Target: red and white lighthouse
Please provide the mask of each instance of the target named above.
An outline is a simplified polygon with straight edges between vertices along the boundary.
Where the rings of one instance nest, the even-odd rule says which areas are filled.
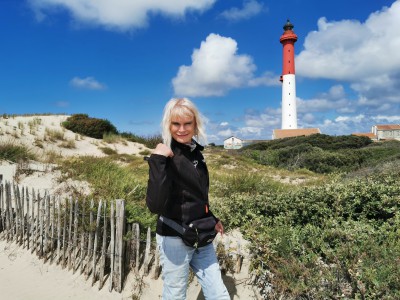
[[[280,38],[280,42],[283,46],[283,67],[282,74],[280,80],[282,83],[282,129],[297,129],[297,119],[296,96],[295,68],[294,53],[294,44],[297,40],[297,36],[292,29],[294,28],[293,24],[288,20],[287,21],[283,28],[284,32]]]

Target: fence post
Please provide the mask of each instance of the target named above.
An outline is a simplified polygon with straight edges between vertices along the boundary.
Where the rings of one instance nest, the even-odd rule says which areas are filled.
[[[151,248],[151,230],[149,226],[147,232],[146,246],[145,250],[144,263],[143,273],[146,277],[148,275],[149,271],[149,267],[151,260],[151,252],[150,254]]]
[[[110,273],[109,290],[111,293],[113,286],[114,278],[114,272],[115,252],[115,234],[114,215],[114,203],[115,202],[111,201],[110,206],[110,227],[111,231],[110,250],[110,256],[111,260]]]
[[[44,217],[44,209],[46,194],[45,195],[40,203],[41,203],[39,211],[40,219],[39,236],[38,234],[39,242],[39,250],[38,248],[39,254],[39,258],[42,258],[43,256],[43,249],[44,231],[43,227]]]
[[[4,234],[5,228],[5,213],[4,215],[5,210],[4,207],[5,207],[3,202],[4,196],[3,198],[4,192],[3,185],[4,184],[0,183],[0,213],[1,211],[0,218],[0,227],[1,232],[0,237]]]
[[[103,217],[104,222],[103,231],[103,237],[101,253],[100,267],[99,284],[99,290],[101,289],[103,285],[104,275],[105,264],[106,258],[107,230],[107,221],[106,214],[107,204],[108,203],[104,202]]]
[[[29,195],[28,188],[25,188],[26,198],[26,207],[27,205],[26,212],[26,241],[27,249],[31,248],[30,247],[31,225],[32,220],[29,216],[30,208],[29,204],[30,200]]]
[[[243,259],[243,255],[241,255],[241,247],[240,240],[238,240],[237,243],[237,253],[236,260],[237,258],[236,265],[236,273],[240,273],[242,265]]]
[[[58,195],[57,200],[57,221],[57,251],[56,264],[58,264],[60,259],[61,238],[61,209],[60,198]]]
[[[32,246],[31,253],[33,253],[35,248],[35,244],[36,232],[37,228],[35,225],[35,216],[34,212],[35,204],[35,191],[32,187],[32,199],[31,224],[31,238]]]
[[[69,215],[68,238],[68,270],[71,270],[72,264],[72,235],[73,217],[73,199],[71,198],[69,199],[70,205]]]
[[[88,238],[88,247],[87,245],[88,252],[87,261],[85,271],[85,276],[86,280],[88,279],[90,271],[89,269],[90,267],[90,261],[92,254],[92,250],[93,232],[92,228],[93,222],[93,217],[94,201],[95,200],[91,199],[90,212],[90,220]]]
[[[74,225],[73,244],[73,265],[72,263],[73,274],[75,274],[77,263],[78,265],[77,259],[77,255],[79,250],[77,246],[78,228],[78,218],[79,204],[78,199],[75,200],[74,215]]]
[[[44,238],[42,239],[44,242],[44,259],[45,263],[47,261],[48,243],[49,235],[48,233],[50,229],[50,217],[50,210],[49,208],[50,196],[47,194],[45,198],[44,205],[44,214],[43,214],[45,219],[43,224],[44,228],[43,232]]]
[[[13,214],[12,203],[11,198],[12,200],[11,193],[11,187],[9,183],[8,183],[6,187],[6,195],[7,207],[9,222],[9,228],[7,236],[7,241],[8,241],[13,238],[14,226],[14,218]]]
[[[136,273],[138,274],[140,266],[140,228],[138,223],[135,224],[136,230],[136,248],[135,246],[136,253],[135,270]]]
[[[64,269],[66,266],[67,261],[66,260],[66,254],[67,248],[66,244],[67,226],[67,219],[65,215],[67,212],[67,203],[66,203],[64,208],[63,226],[62,249],[62,268]]]
[[[96,271],[96,267],[97,249],[98,237],[99,233],[100,223],[101,212],[102,204],[102,200],[100,200],[98,206],[98,211],[97,216],[95,233],[94,242],[93,252],[92,269],[92,286],[93,286],[97,276]]]
[[[152,277],[154,279],[158,279],[159,275],[160,275],[161,267],[159,261],[160,255],[158,246],[156,244],[155,251],[155,260],[153,272]]]
[[[85,228],[85,208],[86,204],[84,198],[82,201],[82,225],[81,244],[81,257],[80,261],[81,267],[80,273],[82,274],[85,268],[85,257],[86,253],[85,244],[86,233]]]
[[[50,263],[51,265],[54,259],[54,251],[55,237],[54,239],[55,231],[55,196],[52,196],[51,199],[51,222],[51,231],[50,242],[50,246],[51,258]]]
[[[122,292],[123,270],[123,258],[124,242],[125,216],[125,201],[121,199],[116,200],[117,205],[117,209],[116,216],[117,214],[116,231],[116,237],[115,250],[117,258],[114,267],[116,271],[115,282],[117,292]]]

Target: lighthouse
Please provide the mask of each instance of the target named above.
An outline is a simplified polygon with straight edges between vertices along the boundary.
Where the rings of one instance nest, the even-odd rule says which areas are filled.
[[[283,46],[283,65],[282,74],[280,80],[282,83],[282,122],[281,129],[297,129],[297,119],[296,96],[295,66],[294,55],[294,44],[297,40],[297,36],[293,30],[294,26],[288,19],[286,23],[283,27],[284,31],[280,38],[280,42]]]

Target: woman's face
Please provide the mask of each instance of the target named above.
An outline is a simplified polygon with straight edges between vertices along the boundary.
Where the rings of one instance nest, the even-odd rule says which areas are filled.
[[[172,136],[177,142],[185,144],[190,143],[195,133],[196,124],[195,120],[193,116],[185,116],[181,117],[174,117],[171,119],[170,130]]]

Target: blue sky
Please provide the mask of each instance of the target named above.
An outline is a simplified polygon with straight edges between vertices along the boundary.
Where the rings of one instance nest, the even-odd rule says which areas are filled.
[[[222,144],[223,140],[233,135],[243,139],[271,139],[272,130],[281,127],[281,95],[282,45],[278,42],[286,20],[290,19],[298,36],[295,46],[298,123],[298,128],[317,127],[325,134],[338,135],[370,131],[373,124],[400,123],[400,1],[372,0],[338,0],[332,1],[310,0],[264,1],[256,0],[27,0],[0,0],[0,113],[15,114],[46,113],[86,113],[93,117],[109,119],[120,131],[126,131],[141,135],[153,135],[159,133],[163,107],[171,97],[184,96],[194,101],[205,117],[209,142]]]

